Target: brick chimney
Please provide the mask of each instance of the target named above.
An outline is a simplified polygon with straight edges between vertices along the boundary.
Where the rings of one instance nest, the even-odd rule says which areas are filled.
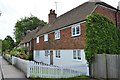
[[[56,20],[57,16],[58,15],[54,12],[56,11],[51,9],[49,14],[48,15],[48,23],[51,24]]]

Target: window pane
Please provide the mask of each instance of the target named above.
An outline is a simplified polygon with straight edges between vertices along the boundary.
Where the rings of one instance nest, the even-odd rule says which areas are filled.
[[[44,37],[44,41],[48,41],[48,34],[45,34]]]
[[[55,32],[55,39],[60,39],[60,31],[58,30],[56,31]]]
[[[79,60],[81,60],[81,54],[80,50],[77,50],[78,61]]]
[[[75,35],[75,27],[73,27],[72,30],[72,35]]]
[[[36,38],[36,43],[39,43],[39,37]]]
[[[57,53],[57,49],[56,52],[56,58],[58,54]]]
[[[59,58],[60,58],[60,50],[56,50],[56,57]]]
[[[76,59],[76,50],[73,50],[73,59]]]
[[[45,56],[48,57],[49,51],[47,50],[45,50]]]
[[[60,59],[60,50],[58,50],[58,56]]]
[[[80,34],[80,27],[78,25],[76,28],[76,34]]]

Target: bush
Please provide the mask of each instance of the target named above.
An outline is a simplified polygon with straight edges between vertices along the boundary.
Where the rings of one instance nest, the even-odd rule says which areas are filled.
[[[20,51],[17,55],[17,57],[21,58],[22,59],[26,59],[27,61],[28,57],[25,53],[21,52]]]
[[[33,60],[33,54],[31,53],[29,53],[29,57],[28,55],[29,60]]]
[[[119,35],[119,31],[113,23],[112,21],[111,21],[107,18],[100,14],[93,14],[87,17],[86,26],[87,26],[86,29],[86,44],[85,49],[86,59],[89,61],[93,58],[95,54],[120,54],[120,46],[119,48],[120,39],[118,35]]]

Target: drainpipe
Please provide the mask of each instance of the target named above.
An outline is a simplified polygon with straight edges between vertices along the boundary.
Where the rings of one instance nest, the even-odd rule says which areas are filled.
[[[118,14],[118,9],[116,9],[115,15],[115,19],[116,27],[118,27],[118,16],[117,12]]]

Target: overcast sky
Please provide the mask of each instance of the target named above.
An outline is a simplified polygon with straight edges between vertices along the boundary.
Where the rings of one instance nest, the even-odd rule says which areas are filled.
[[[55,2],[57,2],[57,16],[58,16],[74,8],[87,1],[89,0],[0,0],[0,12],[2,12],[2,15],[0,17],[0,39],[4,39],[7,35],[9,35],[13,37],[13,32],[15,31],[13,31],[15,24],[18,21],[16,20],[20,20],[21,17],[30,16],[30,14],[31,14],[38,17],[38,18],[47,22],[48,22],[48,14],[50,9],[55,9],[56,11],[56,7]],[[116,8],[118,4],[118,1],[120,1],[120,0],[104,0],[104,2],[105,2],[111,5]]]

